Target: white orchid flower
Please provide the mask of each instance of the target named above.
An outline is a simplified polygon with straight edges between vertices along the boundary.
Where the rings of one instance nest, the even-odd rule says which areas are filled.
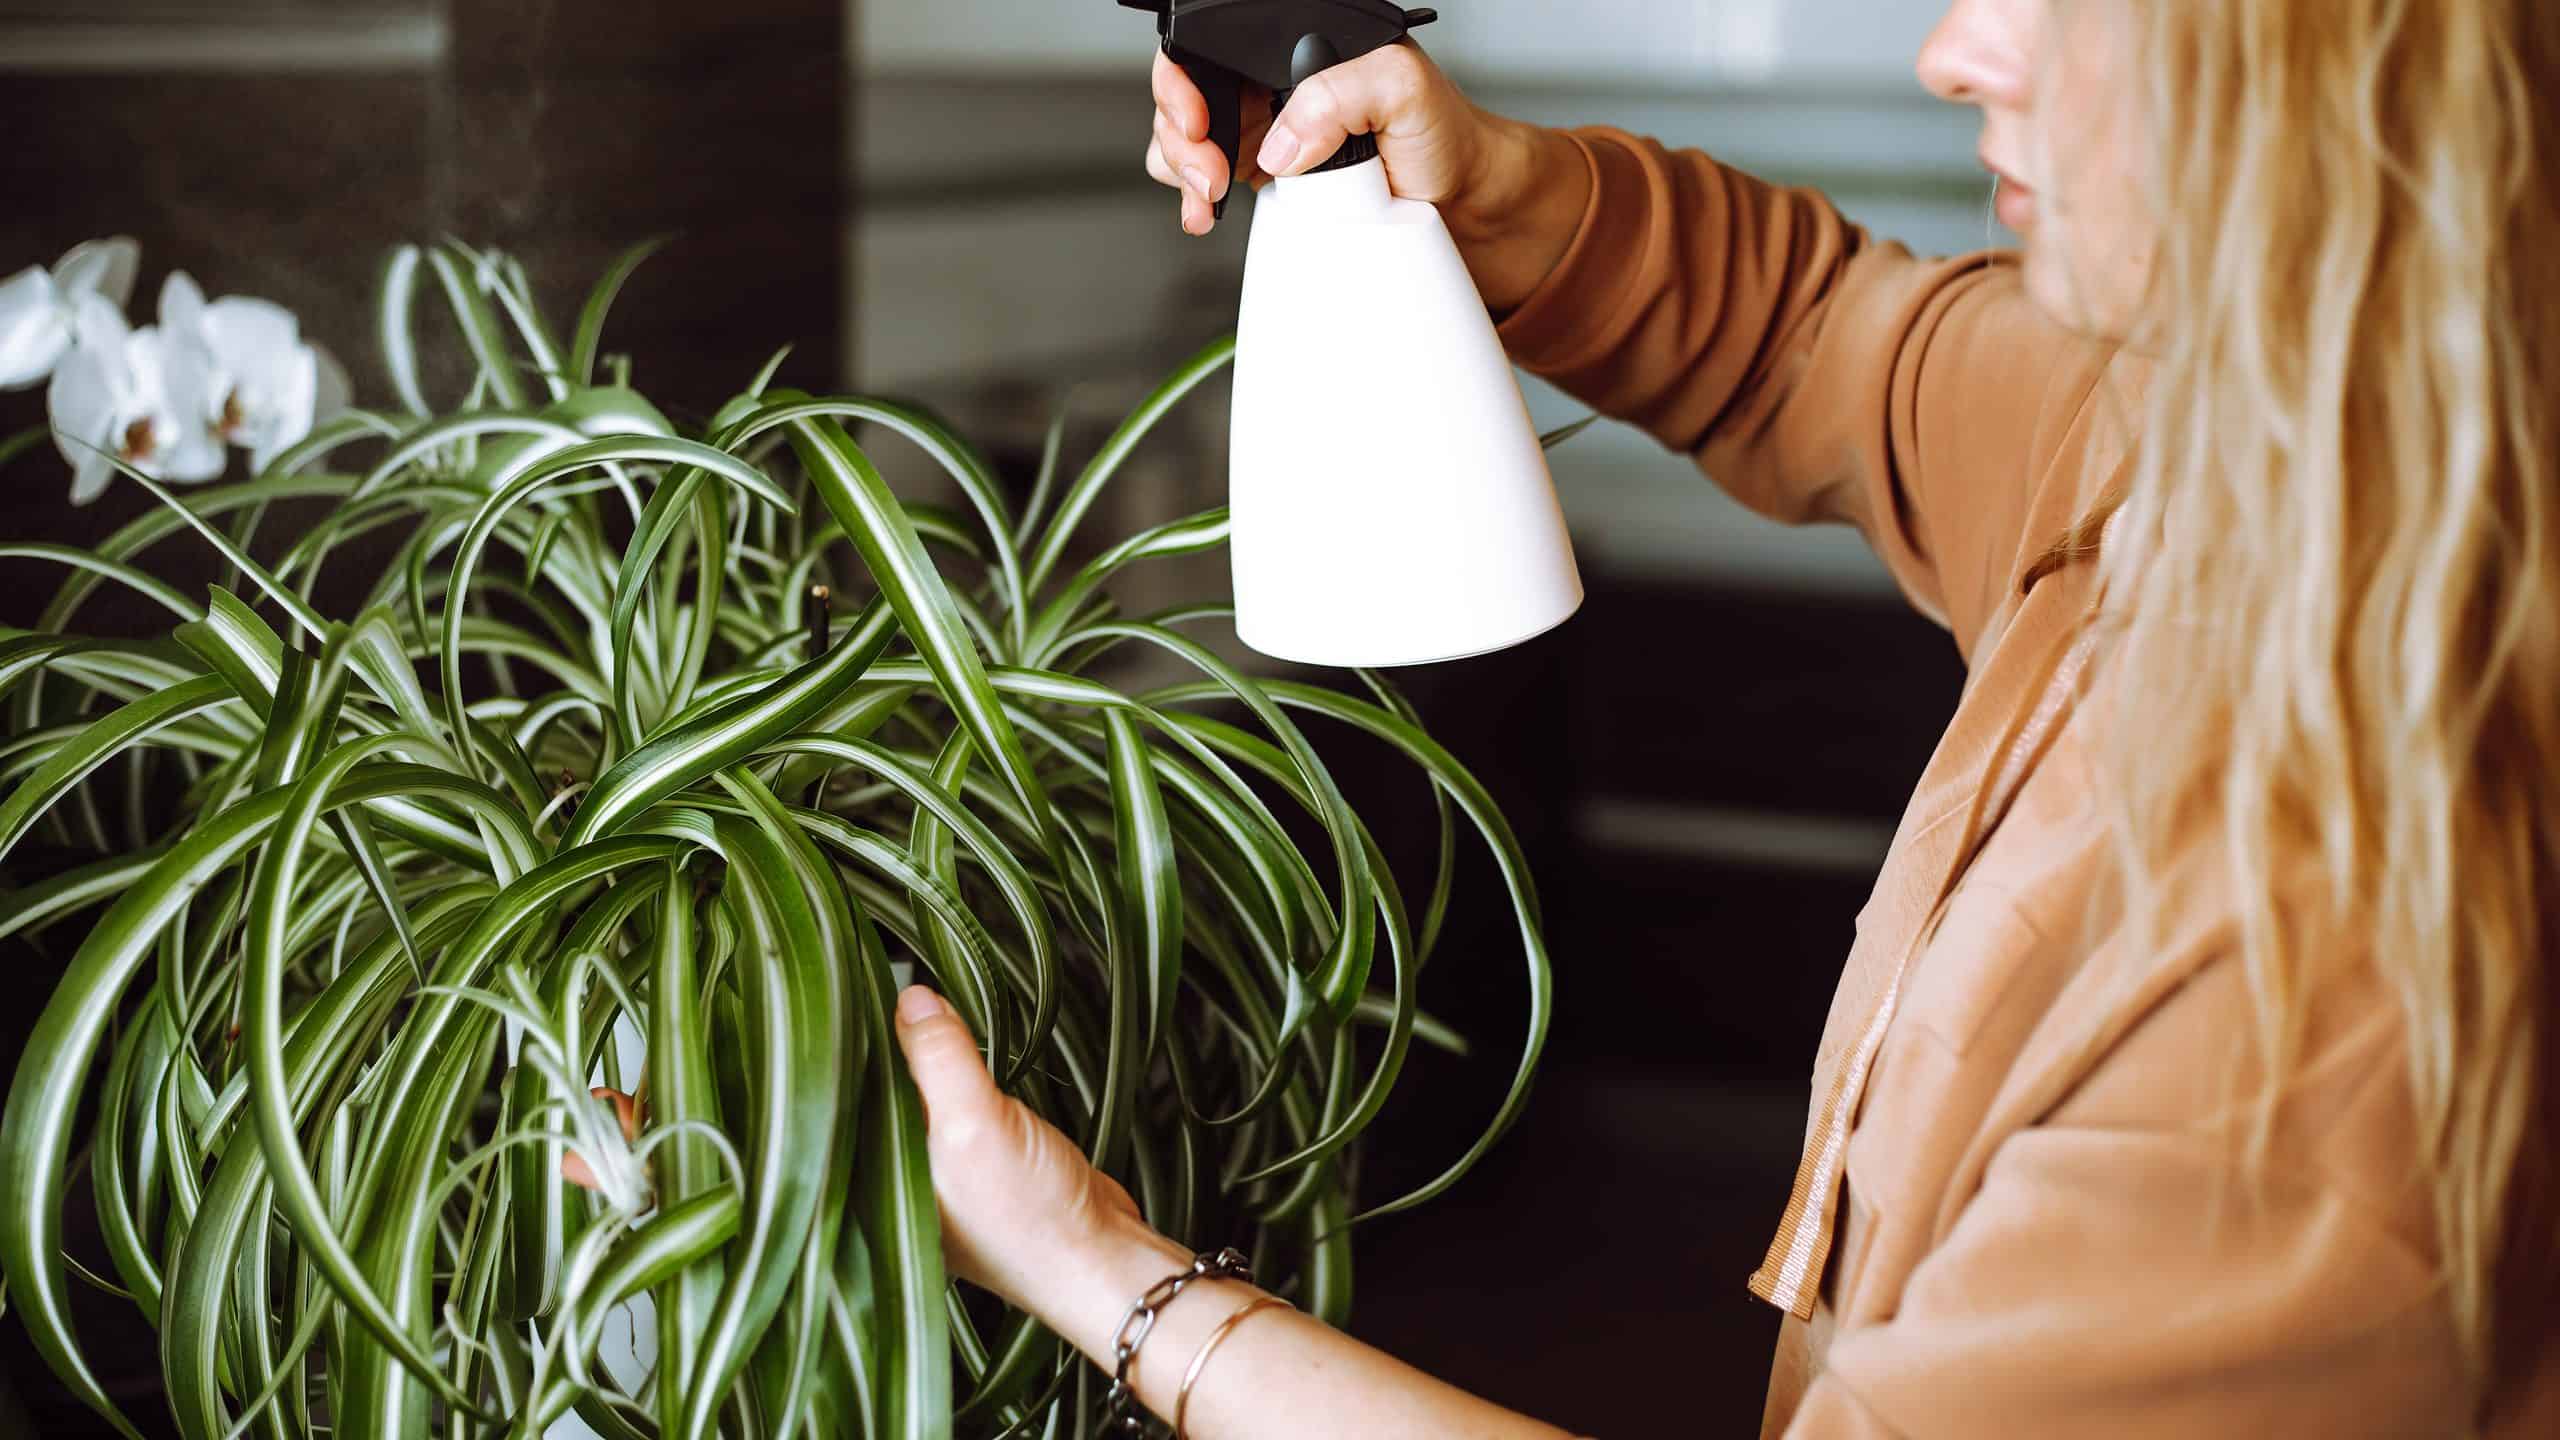
[[[139,245],[124,236],[77,245],[49,270],[34,265],[0,282],[0,390],[25,389],[45,380],[55,369],[73,342],[81,296],[100,295],[120,312],[129,299],[138,265]]]
[[[316,422],[346,409],[351,390],[344,369],[320,347],[303,342],[295,315],[272,302],[248,297],[227,297],[208,303],[196,283],[183,272],[173,272],[163,292],[163,327],[197,340],[209,358],[211,407],[206,418],[222,439],[251,450],[253,472],[263,472],[276,455],[308,436]]]
[[[219,477],[226,463],[219,439],[206,419],[211,391],[208,359],[202,345],[164,323],[135,332],[104,294],[91,290],[79,296],[71,350],[54,371],[47,401],[58,446],[74,471],[73,503],[86,505],[104,491],[119,459],[151,478],[194,483]]]

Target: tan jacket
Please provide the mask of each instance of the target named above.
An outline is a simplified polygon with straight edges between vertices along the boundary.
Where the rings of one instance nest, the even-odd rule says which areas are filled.
[[[2095,599],[2091,566],[2069,566],[2026,587],[2030,567],[2085,514],[2122,459],[2142,377],[2132,363],[2041,318],[2005,253],[1929,262],[1867,239],[1818,195],[1763,185],[1693,153],[1598,129],[1579,133],[1597,182],[1579,234],[1555,271],[1501,327],[1516,360],[1606,413],[1641,425],[1767,516],[1858,525],[1916,605],[1949,627],[1971,670],[1962,703],[1913,796],[1858,929],[1814,1064],[1806,1158],[1755,1292],[1787,1312],[1766,1408],[1766,1436],[2425,1436],[2463,1432],[2456,1350],[2438,1279],[2394,1007],[2376,982],[2332,984],[2254,1181],[2235,1166],[2251,1020],[2231,913],[2208,857],[2168,880],[2158,945],[2137,947],[2106,918],[2110,865],[2075,697],[2090,655],[2079,623]],[[2534,1385],[2492,1424],[2496,1437],[2560,1438],[2560,1342]],[[1957,853],[1978,795],[1994,823],[1971,857]]]

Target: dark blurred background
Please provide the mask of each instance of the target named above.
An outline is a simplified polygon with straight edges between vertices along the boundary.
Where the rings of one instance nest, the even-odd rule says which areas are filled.
[[[369,309],[378,263],[392,244],[452,235],[515,253],[562,313],[622,246],[662,231],[678,237],[627,289],[607,341],[674,415],[704,415],[786,342],[792,384],[891,391],[932,402],[1021,482],[1062,406],[1079,457],[1169,368],[1232,324],[1245,214],[1203,242],[1179,234],[1173,200],[1145,180],[1147,19],[1100,0],[0,0],[0,275],[112,232],[143,242],[135,318],[148,317],[166,269],[287,305],[349,365],[361,401],[387,395]],[[1591,597],[1571,626],[1519,651],[1402,677],[1428,723],[1495,791],[1534,859],[1559,978],[1555,1029],[1530,1113],[1479,1172],[1440,1203],[1362,1232],[1355,1330],[1436,1374],[1587,1435],[1752,1433],[1776,1318],[1743,1292],[1791,1178],[1815,1036],[1876,863],[1963,679],[1947,637],[1906,610],[1855,535],[1765,525],[1632,429],[1601,426],[1554,457]],[[1907,72],[1936,0],[1453,0],[1422,40],[1490,108],[1543,122],[1614,122],[1831,192],[1851,215],[1923,252],[1977,248],[1988,237],[1968,120],[1930,104]],[[1472,1061],[1418,1060],[1370,1146],[1363,1190],[1378,1199],[1438,1171],[1498,1097],[1523,1014],[1518,949],[1491,865],[1472,861],[1422,1000],[1476,1040]],[[1217,503],[1224,490],[1224,388],[1213,383],[1163,427],[1088,525],[1110,536]],[[149,503],[130,485],[76,511],[52,457],[15,463],[0,537],[90,544]],[[1427,866],[1430,811],[1421,787],[1348,735],[1316,733],[1402,865]],[[0,1434],[89,1434],[10,1323],[0,1320]],[[59,961],[16,945],[0,959],[0,1054],[12,1057]],[[0,624],[27,625],[60,576],[0,561]],[[1157,577],[1163,600],[1223,593],[1216,560]],[[213,577],[212,558],[163,545],[152,566],[187,590]],[[156,1368],[141,1332],[114,1381],[147,1411]],[[0,396],[0,435],[42,422],[41,391]],[[129,1324],[131,1309],[92,1295],[86,1333]],[[1572,401],[1529,385],[1542,424],[1577,418]],[[912,457],[884,453],[893,481],[931,488]]]

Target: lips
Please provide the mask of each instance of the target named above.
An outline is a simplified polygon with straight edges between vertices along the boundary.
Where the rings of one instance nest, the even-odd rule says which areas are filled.
[[[1981,161],[1998,182],[1994,208],[1999,222],[2014,232],[2022,233],[2033,224],[2037,211],[2037,196],[2034,190],[1985,156]]]

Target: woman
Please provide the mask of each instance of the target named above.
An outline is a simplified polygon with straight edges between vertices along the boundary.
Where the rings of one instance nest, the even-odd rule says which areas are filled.
[[[1788,1311],[1764,1426],[1787,1436],[2560,1434],[2560,1172],[2554,1162],[2560,818],[2560,449],[2560,6],[2521,0],[1959,0],[1919,60],[1929,88],[1984,115],[1982,155],[2023,252],[1926,263],[1859,234],[1825,203],[1613,131],[1545,132],[1478,111],[1414,48],[1375,54],[1304,85],[1261,143],[1254,181],[1321,161],[1351,132],[1375,132],[1397,191],[1440,204],[1519,363],[1680,450],[1768,515],[1859,524],[1915,603],[1951,628],[1973,676],[1863,915],[1817,1062],[1805,1163],[1755,1292]],[[929,991],[903,996],[900,1033],[924,1096],[953,1267],[1033,1313],[1106,1367],[1124,1309],[1192,1256],[1144,1227],[1125,1193],[990,1082],[969,1034]],[[1138,1398],[1168,1416],[1197,1356],[1187,1432],[1202,1439],[1556,1433],[1442,1385],[1284,1308],[1253,1313],[1201,1347],[1255,1292],[1205,1280],[1167,1305],[1133,1366]],[[1160,60],[1151,174],[1178,189],[1193,233],[1230,183],[1197,90]]]

